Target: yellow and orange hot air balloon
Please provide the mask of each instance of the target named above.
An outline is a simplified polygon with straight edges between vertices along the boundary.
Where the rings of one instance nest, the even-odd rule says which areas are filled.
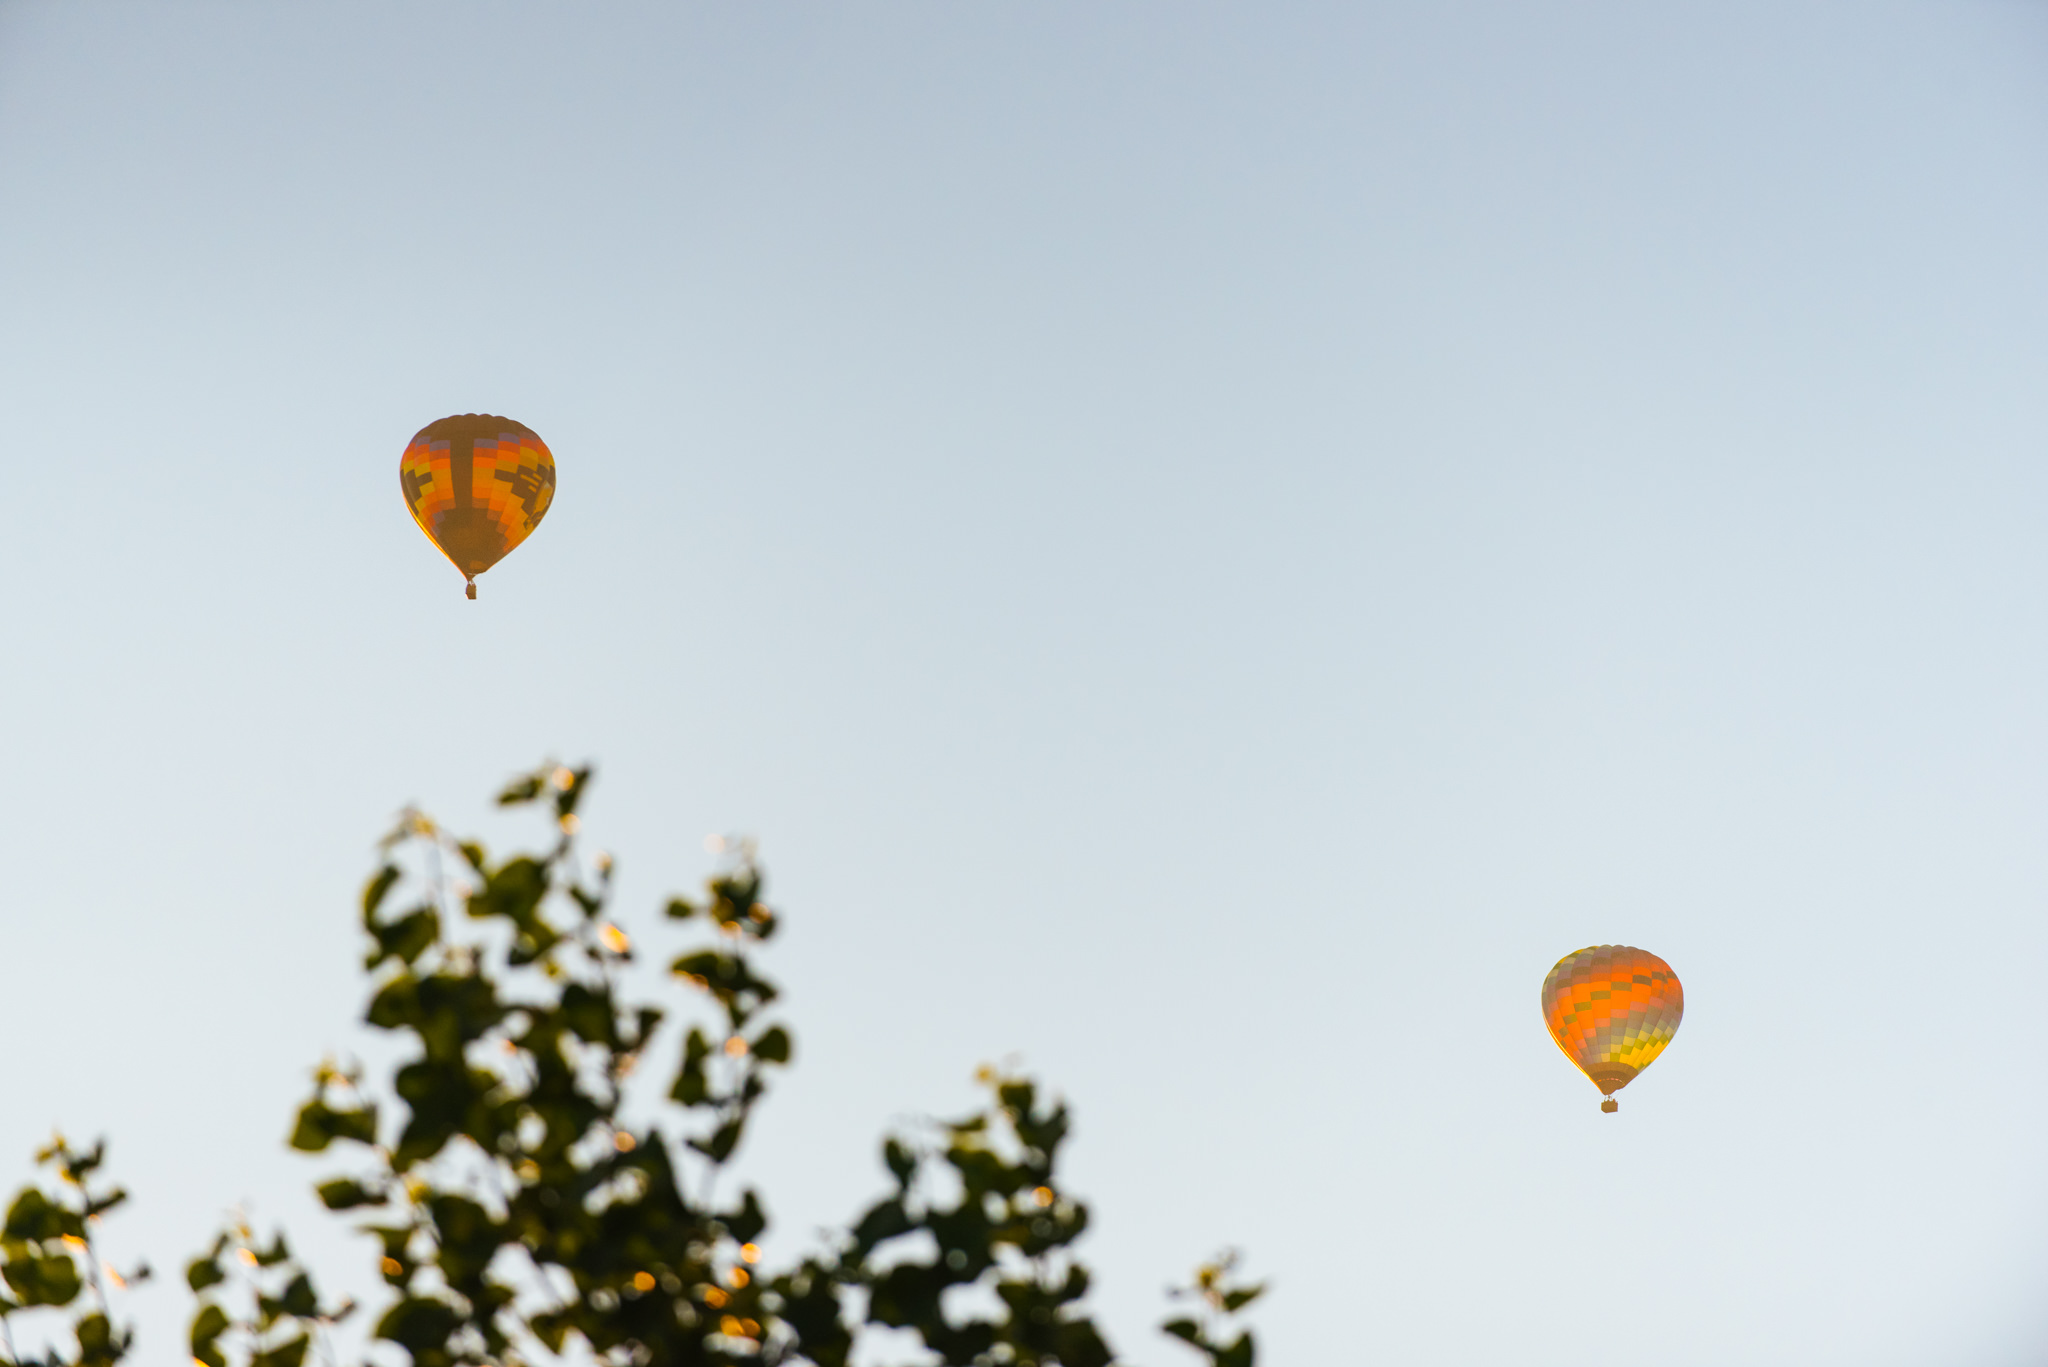
[[[428,425],[413,437],[401,459],[401,487],[416,523],[467,579],[467,598],[476,598],[475,579],[525,540],[546,514],[555,491],[556,471],[550,451],[535,433],[515,420],[489,415],[467,414],[444,418]]]
[[[1562,1051],[1603,1092],[1602,1112],[1619,1110],[1612,1094],[1629,1083],[1665,1050],[1679,1026],[1684,1006],[1682,985],[1668,964],[1652,953],[1627,946],[1603,945],[1582,949],[1559,960],[1544,981],[1541,1006],[1551,1035]]]

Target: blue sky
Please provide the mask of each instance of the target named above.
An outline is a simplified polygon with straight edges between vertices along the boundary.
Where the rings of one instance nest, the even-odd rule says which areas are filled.
[[[345,1285],[370,1256],[321,1222],[281,1136],[321,1053],[362,1047],[352,899],[391,811],[417,800],[462,829],[517,836],[483,800],[507,774],[549,755],[600,764],[589,832],[618,853],[628,926],[704,873],[706,831],[757,834],[789,929],[776,952],[801,1052],[751,1151],[787,1252],[880,1188],[875,1139],[894,1118],[967,1106],[976,1064],[1016,1055],[1075,1104],[1074,1183],[1095,1202],[1099,1306],[1125,1354],[1163,1364],[1158,1289],[1225,1242],[1276,1284],[1259,1325],[1272,1362],[1571,1363],[1598,1349],[1685,1363],[2032,1364],[2048,1351],[2044,1040],[2048,491],[2048,11],[2035,4],[938,5],[132,4],[0,0],[0,571],[7,889],[0,907],[0,1161],[49,1132],[106,1133],[137,1201],[113,1231],[168,1269],[239,1199],[292,1226]],[[467,601],[398,498],[397,456],[426,421],[462,410],[514,415],[554,448],[561,488],[546,524]],[[1535,997],[1558,956],[1603,941],[1660,953],[1687,984],[1685,1027],[1611,1118],[1548,1041]],[[134,1301],[161,1353],[186,1306],[166,1283]]]

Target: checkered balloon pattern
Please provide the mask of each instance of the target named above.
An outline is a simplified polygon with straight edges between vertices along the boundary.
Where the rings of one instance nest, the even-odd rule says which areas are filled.
[[[1632,947],[1607,945],[1584,948],[1558,961],[1544,981],[1541,1004],[1550,1033],[1562,1051],[1606,1096],[1623,1087],[1661,1054],[1675,1034],[1683,1013],[1683,989],[1671,966],[1653,954]]]
[[[524,541],[546,514],[555,491],[556,473],[551,453],[537,435],[518,422],[497,416],[470,414],[441,418],[416,434],[401,458],[401,488],[417,524],[464,576],[472,581]]]

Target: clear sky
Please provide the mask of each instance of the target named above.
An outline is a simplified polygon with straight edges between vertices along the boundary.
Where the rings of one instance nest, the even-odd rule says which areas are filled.
[[[1277,1287],[1258,1323],[1272,1363],[2036,1364],[2048,1356],[2048,921],[2048,9],[2037,3],[1463,3],[261,4],[0,0],[0,682],[6,782],[0,796],[0,1177],[51,1127],[108,1135],[136,1203],[109,1231],[171,1271],[237,1199],[289,1224],[357,1291],[371,1252],[324,1229],[282,1135],[321,1053],[362,1047],[354,895],[392,811],[415,799],[466,831],[515,834],[484,801],[504,777],[548,755],[602,765],[588,830],[620,855],[628,927],[706,870],[705,832],[757,833],[789,931],[776,952],[800,1052],[752,1147],[787,1252],[880,1190],[875,1140],[892,1118],[968,1106],[975,1065],[1015,1054],[1076,1105],[1073,1182],[1095,1202],[1099,1305],[1125,1354],[1166,1365],[1158,1289],[1228,1242]],[[400,502],[397,457],[426,421],[463,410],[516,416],[555,450],[561,487],[546,524],[467,600]],[[1662,954],[1687,985],[1684,1029],[1611,1118],[1545,1034],[1536,991],[1559,955],[1606,941]],[[162,1361],[187,1305],[173,1275],[136,1299]]]

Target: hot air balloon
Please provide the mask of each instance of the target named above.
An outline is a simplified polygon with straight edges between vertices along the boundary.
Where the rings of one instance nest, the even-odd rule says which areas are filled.
[[[1628,946],[1602,945],[1582,949],[1559,960],[1542,984],[1542,1010],[1552,1037],[1568,1058],[1599,1088],[1604,1098],[1600,1110],[1611,1114],[1619,1109],[1612,1094],[1625,1086],[1662,1053],[1675,1034],[1683,1012],[1683,991],[1679,979],[1662,958]]]
[[[401,459],[401,488],[416,523],[467,579],[467,598],[476,598],[475,579],[525,540],[549,510],[557,476],[551,454],[537,435],[517,421],[496,416],[465,414],[434,421],[413,437]]]

